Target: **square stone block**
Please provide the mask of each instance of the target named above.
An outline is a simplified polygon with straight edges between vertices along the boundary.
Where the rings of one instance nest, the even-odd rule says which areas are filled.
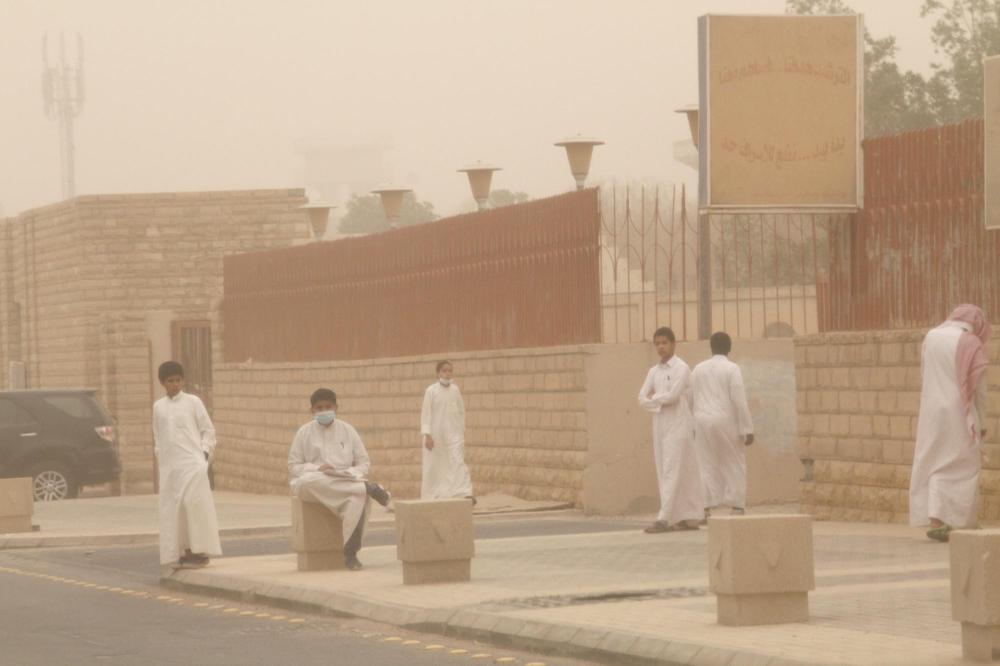
[[[467,560],[474,556],[474,542],[472,502],[467,499],[450,499],[446,500],[428,500],[396,501],[394,505],[397,540],[397,557],[404,562],[435,562],[451,560]]]
[[[298,571],[307,571],[345,568],[343,549],[343,528],[341,518],[320,503],[304,501],[294,497],[291,500],[293,548],[297,554]]]
[[[471,559],[456,559],[439,561],[403,562],[403,581],[405,585],[453,582],[467,582],[471,580]]]
[[[758,516],[735,516],[713,517],[709,519],[709,575],[710,589],[718,595],[749,594],[774,594],[788,592],[804,592],[814,589],[815,585],[811,517],[804,515],[762,515]]]
[[[28,517],[28,531],[30,531],[30,521],[33,514],[33,506],[32,479],[28,477],[0,479],[0,518],[13,517]]]
[[[1000,529],[962,530],[952,532],[949,539],[950,557],[952,613],[953,620],[981,625],[1000,625]]]
[[[964,659],[981,662],[990,662],[994,660],[1000,660],[1000,625],[983,626],[967,622],[961,623],[962,631],[962,647]]]
[[[33,531],[32,524],[32,516],[0,516],[0,534],[5,534],[25,532],[29,532]]]
[[[804,622],[808,622],[809,617],[808,596],[807,592],[786,592],[770,594],[718,594],[717,599],[717,619],[719,624],[731,626],[742,626]]]

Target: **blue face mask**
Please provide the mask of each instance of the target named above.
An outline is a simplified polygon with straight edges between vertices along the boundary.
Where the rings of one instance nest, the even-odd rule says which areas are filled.
[[[328,426],[334,422],[335,418],[335,411],[330,410],[316,413],[315,418],[318,423],[324,426]]]

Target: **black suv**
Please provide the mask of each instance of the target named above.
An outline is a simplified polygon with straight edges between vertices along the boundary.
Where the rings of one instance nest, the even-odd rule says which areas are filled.
[[[95,395],[95,391],[86,389],[26,390],[0,391],[0,478],[29,476],[33,478],[34,500],[47,501],[76,497],[81,487],[117,480],[120,474],[120,464],[117,453],[116,431],[113,420]]]

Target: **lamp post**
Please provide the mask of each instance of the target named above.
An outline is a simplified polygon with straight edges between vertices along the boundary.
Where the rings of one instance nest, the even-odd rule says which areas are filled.
[[[458,170],[461,173],[466,173],[468,178],[472,194],[480,211],[486,209],[490,194],[493,172],[501,170],[501,168],[484,164],[480,162],[476,163]]]
[[[413,190],[409,188],[385,186],[372,191],[373,194],[378,194],[380,197],[384,213],[391,229],[397,228],[399,215],[403,204],[404,196]]]
[[[602,140],[577,135],[558,142],[553,145],[565,148],[571,172],[576,182],[576,190],[584,189],[586,179],[589,172],[593,150],[594,147],[605,144]]]
[[[698,219],[698,257],[699,265],[698,288],[698,310],[699,314],[698,327],[699,339],[709,339],[712,333],[712,277],[710,220],[708,212],[702,210],[699,206]],[[684,114],[687,118],[692,141],[697,150],[699,146],[699,105],[689,105],[675,110],[678,113]]]
[[[321,202],[313,202],[300,206],[299,209],[307,211],[314,240],[321,240],[325,235],[328,223],[330,210],[337,207]]]

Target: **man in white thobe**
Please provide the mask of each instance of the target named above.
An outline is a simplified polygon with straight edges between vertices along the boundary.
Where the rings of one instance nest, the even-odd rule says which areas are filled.
[[[425,391],[421,413],[422,453],[422,468],[421,499],[445,499],[468,497],[475,503],[469,471],[464,459],[465,406],[459,387],[452,381],[453,367],[449,361],[442,361],[437,364],[438,381],[428,387]]]
[[[754,442],[752,422],[739,366],[728,358],[732,345],[730,335],[718,331],[709,338],[713,357],[696,366],[691,375],[696,441],[705,493],[705,519],[709,517],[711,508],[722,506],[730,507],[735,515],[744,514],[746,502],[746,457],[745,448]]]
[[[152,429],[159,476],[160,564],[176,563],[183,567],[200,567],[208,564],[210,556],[221,555],[217,518],[208,475],[208,468],[216,447],[215,430],[202,401],[196,396],[183,392],[184,378],[181,364],[170,360],[159,367],[158,376],[168,395],[154,402]]]
[[[288,457],[291,493],[302,500],[321,503],[340,517],[342,522],[345,562],[348,569],[357,570],[363,568],[357,557],[360,546],[367,514],[369,495],[385,507],[391,498],[389,493],[379,485],[367,480],[370,470],[369,456],[357,431],[348,423],[336,418],[337,401],[336,394],[330,389],[321,388],[316,390],[310,398],[314,419],[300,427],[295,436]]]
[[[654,334],[654,344],[661,361],[649,371],[638,396],[640,407],[653,413],[653,436],[654,456],[661,502],[661,507],[656,521],[643,531],[650,533],[697,529],[697,521],[701,519],[705,507],[703,488],[696,451],[694,447],[689,385],[690,369],[684,361],[674,355],[676,343],[674,332],[666,327],[660,327]]]
[[[985,433],[986,368],[988,364],[985,346],[990,334],[990,328],[981,309],[973,305],[962,305],[955,309],[948,320],[925,335],[922,348],[922,388],[917,430],[917,438],[910,482],[910,524],[916,526],[931,525],[927,537],[947,542],[952,529],[976,527],[977,521],[981,446]]]

